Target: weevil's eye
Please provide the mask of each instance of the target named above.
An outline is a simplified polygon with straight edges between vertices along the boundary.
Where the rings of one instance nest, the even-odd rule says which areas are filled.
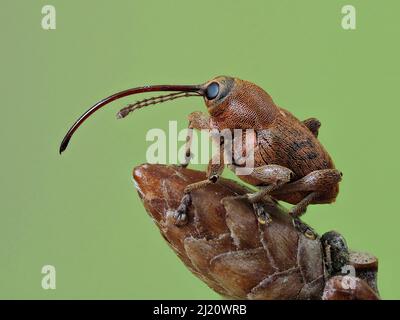
[[[206,97],[208,100],[212,100],[212,99],[216,98],[219,93],[219,84],[215,82],[213,82],[207,87],[206,92]]]

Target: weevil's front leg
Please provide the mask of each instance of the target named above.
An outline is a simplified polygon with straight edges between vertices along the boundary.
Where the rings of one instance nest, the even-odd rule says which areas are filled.
[[[201,130],[204,129],[210,129],[209,123],[210,119],[206,114],[197,111],[190,114],[189,113],[188,120],[189,120],[188,127],[188,133],[186,138],[185,149],[185,161],[178,166],[185,167],[187,167],[190,161],[192,155],[191,152],[191,145],[192,141],[193,129]]]
[[[222,150],[220,153],[216,153],[209,162],[207,170],[207,179],[194,183],[188,185],[184,190],[184,195],[174,215],[175,220],[176,218],[175,224],[180,226],[186,224],[188,219],[187,216],[187,210],[191,203],[191,192],[198,189],[202,188],[210,184],[216,183],[223,171],[224,167],[223,156]]]
[[[319,129],[321,125],[321,123],[318,119],[314,118],[310,118],[305,120],[304,119],[303,123],[313,134],[316,137],[318,137]]]
[[[262,181],[265,186],[262,186],[260,190],[252,194],[248,194],[245,196],[253,206],[259,222],[262,224],[270,223],[272,221],[268,213],[264,209],[263,205],[262,200],[267,196],[274,190],[278,189],[283,185],[287,183],[292,179],[294,175],[292,171],[285,167],[277,165],[266,165],[254,168],[250,176],[259,180]],[[229,165],[230,169],[236,169],[236,165]]]
[[[223,171],[224,167],[223,159],[222,159],[216,154],[209,162],[207,170],[207,179],[189,185],[185,188],[184,192],[187,194],[194,190],[198,189],[210,184],[216,183]]]

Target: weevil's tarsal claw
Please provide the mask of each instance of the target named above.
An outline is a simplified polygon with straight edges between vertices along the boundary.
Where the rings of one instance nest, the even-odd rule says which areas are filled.
[[[186,225],[188,221],[187,214],[183,212],[178,212],[178,211],[174,214],[175,224],[177,226],[182,226]]]
[[[191,203],[191,197],[189,193],[186,193],[181,200],[181,202],[174,214],[175,224],[175,225],[180,226],[186,225],[188,222],[188,217],[187,212]]]
[[[253,208],[255,212],[258,222],[263,225],[267,225],[267,226],[272,222],[272,218],[270,216],[265,210],[262,203],[258,202],[254,203],[253,204]]]
[[[260,214],[257,218],[257,220],[261,225],[265,225],[266,223],[265,217],[264,217],[261,215]]]
[[[300,233],[304,234],[305,237],[312,240],[316,239],[318,235],[317,234],[312,228],[303,222],[298,218],[293,218],[293,225]]]
[[[266,225],[268,226],[271,222],[272,224],[272,219],[269,213],[265,210],[264,205],[263,203],[259,201],[255,202],[250,202],[253,207],[254,212],[256,216],[258,222],[262,225]],[[249,200],[249,197],[253,196],[252,195],[252,194],[243,194],[245,195],[228,196],[223,198],[221,201],[222,205],[224,200],[239,200],[244,199]]]

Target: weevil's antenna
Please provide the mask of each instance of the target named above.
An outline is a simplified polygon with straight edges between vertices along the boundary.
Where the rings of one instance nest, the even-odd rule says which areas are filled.
[[[151,105],[164,102],[169,101],[183,97],[197,96],[198,94],[199,93],[185,92],[179,92],[175,93],[164,95],[149,98],[138,101],[123,108],[117,113],[117,119],[121,119],[124,118],[130,113],[138,109]]]
[[[88,117],[101,108],[106,105],[113,101],[127,96],[141,93],[161,91],[177,91],[176,96],[170,95],[173,97],[170,100],[186,96],[187,95],[179,95],[185,93],[192,93],[192,95],[203,95],[204,93],[203,86],[199,85],[156,85],[152,86],[137,87],[125,90],[114,94],[98,102],[90,108],[83,114],[79,117],[71,127],[63,139],[60,146],[59,151],[60,154],[66,149],[73,134],[78,128]],[[158,102],[150,103],[152,104],[160,102],[164,102],[160,97]],[[147,99],[150,101],[152,99]]]

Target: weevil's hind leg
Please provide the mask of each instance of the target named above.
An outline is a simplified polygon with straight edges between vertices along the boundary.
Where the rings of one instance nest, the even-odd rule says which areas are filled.
[[[308,205],[312,203],[320,194],[319,192],[315,191],[314,191],[310,193],[305,197],[298,203],[289,210],[289,214],[294,218],[299,218],[306,212]]]
[[[290,209],[289,214],[293,217],[295,226],[300,224],[300,218],[306,211],[308,206],[325,193],[328,192],[342,180],[342,173],[336,169],[323,169],[321,170],[317,170],[310,173],[304,177],[291,183],[283,185],[282,187],[273,191],[271,195],[276,196],[284,194],[289,194],[297,192],[305,192],[307,195],[303,199]],[[330,201],[330,202],[334,201],[334,196]]]
[[[216,153],[213,157],[209,162],[207,170],[207,179],[194,183],[187,185],[184,191],[184,195],[179,206],[174,215],[176,225],[181,226],[187,223],[188,219],[187,215],[187,211],[191,203],[191,192],[217,182],[224,169],[223,155]]]
[[[318,137],[319,129],[321,125],[321,123],[318,119],[314,118],[310,118],[305,120],[304,119],[303,123],[313,134],[316,137]]]
[[[186,138],[185,149],[185,158],[184,162],[179,164],[179,166],[186,168],[190,162],[191,157],[192,159],[191,146],[193,133],[193,129],[197,129],[199,130],[206,129],[210,129],[209,123],[210,117],[205,114],[201,112],[194,112],[190,114],[189,113],[188,120],[189,120],[188,127],[188,133]]]
[[[269,224],[272,220],[270,216],[264,209],[263,203],[263,199],[269,195],[272,191],[278,189],[283,185],[287,183],[292,179],[294,175],[292,171],[285,167],[277,165],[266,165],[254,168],[250,176],[259,180],[263,182],[266,186],[261,186],[261,189],[255,193],[246,195],[248,201],[252,204],[258,220],[262,224]],[[235,169],[235,165],[230,165],[230,169]]]
[[[342,174],[339,170],[335,169],[323,169],[321,170],[316,170],[301,178],[293,182],[284,185],[280,188],[273,191],[272,195],[276,195],[289,194],[297,192],[306,192],[319,191],[323,192],[329,190],[333,186],[340,182],[342,178]]]
[[[292,207],[289,211],[289,215],[293,218],[293,224],[296,229],[307,237],[311,239],[315,239],[316,238],[316,234],[314,230],[310,227],[301,221],[300,217],[305,213],[309,204],[316,198],[320,195],[319,192],[315,191],[310,193],[305,197],[296,205]]]

